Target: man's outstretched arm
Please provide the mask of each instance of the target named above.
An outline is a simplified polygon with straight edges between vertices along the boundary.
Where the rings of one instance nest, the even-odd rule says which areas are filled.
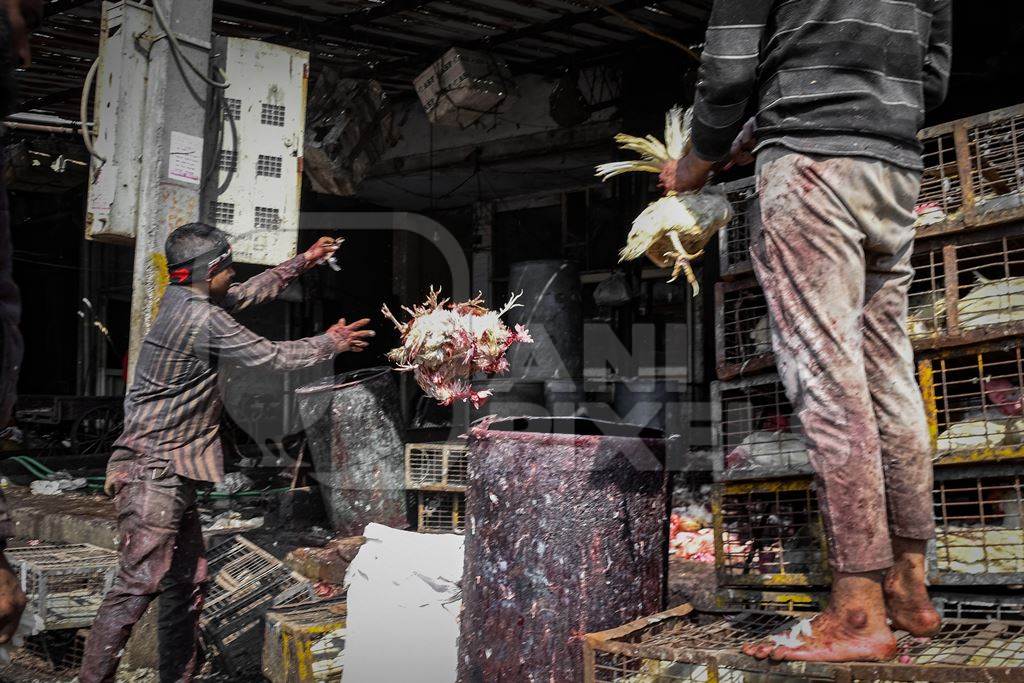
[[[274,300],[302,273],[317,265],[336,251],[337,246],[332,238],[322,237],[305,252],[242,283],[232,285],[223,302],[223,307],[231,311],[237,311]]]
[[[302,369],[326,361],[343,352],[360,352],[367,347],[369,339],[375,335],[374,331],[363,329],[370,321],[365,319],[348,325],[343,319],[327,330],[324,334],[295,341],[270,341],[245,327],[220,307],[211,305],[205,331],[196,338],[196,352],[248,368],[262,368],[282,372]]]

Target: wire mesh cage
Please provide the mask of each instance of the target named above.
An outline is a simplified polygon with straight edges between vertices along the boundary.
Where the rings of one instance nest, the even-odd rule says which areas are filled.
[[[716,484],[713,503],[716,567],[719,587],[762,586],[823,586],[829,583],[826,543],[817,500],[808,478],[762,482]]]
[[[262,621],[268,609],[307,601],[315,597],[310,582],[290,570],[272,555],[239,535],[209,551],[208,558],[210,585],[200,622],[204,646],[231,676],[258,674],[261,664],[252,653],[261,651],[263,631]]]
[[[722,481],[761,479],[811,473],[808,453],[802,437],[800,422],[787,398],[777,375],[771,374],[727,382],[713,382],[711,396],[711,410],[713,438],[715,449],[714,467],[716,479]]]
[[[6,554],[8,560],[19,576],[22,589],[28,600],[28,606],[40,619],[45,630],[71,629],[89,626],[95,617],[103,597],[109,589],[117,572],[118,556],[116,552],[86,544],[69,544],[65,545],[41,545],[7,549]]]
[[[749,248],[754,226],[759,219],[759,205],[757,199],[755,177],[750,177],[724,184],[724,188],[733,211],[733,219],[719,232],[720,271],[723,277],[728,278],[751,270]]]
[[[1024,501],[1024,467],[1011,465],[943,468],[936,471],[934,502],[937,531],[931,563],[931,582],[935,585],[1014,585],[1024,583],[1024,529],[1021,524],[1021,508]]]
[[[342,680],[344,661],[347,611],[345,599],[338,599],[298,604],[286,607],[272,609],[267,612],[263,645],[263,676],[272,683],[303,683],[317,681],[334,683]]]
[[[1024,334],[1024,234],[1017,225],[920,242],[913,258],[915,273],[911,288],[911,300],[908,330],[917,348],[934,348],[982,341],[999,337]]]
[[[461,492],[445,491],[417,491],[417,531],[423,533],[463,533],[465,529],[464,513],[465,509],[465,494]]]
[[[1002,621],[1024,621],[1024,594],[1019,591],[998,595],[979,594],[974,589],[969,592],[931,591],[933,602],[941,615],[946,619],[994,620]]]
[[[921,192],[917,208],[917,228],[919,236],[928,236],[1024,218],[1024,104],[945,123],[923,130],[919,136],[923,145],[924,169]]]
[[[406,488],[414,490],[465,491],[468,480],[468,446],[464,443],[414,443],[406,445]]]
[[[771,341],[767,302],[760,286],[756,280],[749,278],[738,281],[717,283],[715,292],[716,302],[716,361],[718,378],[724,380],[734,379],[742,374],[751,374],[770,367],[774,364]]]
[[[1024,403],[1021,392],[1024,381],[1024,355],[1020,338],[960,349],[924,356],[919,360],[918,374],[936,447],[936,464],[955,464],[1024,458]]]
[[[811,591],[773,591],[727,588],[717,591],[715,598],[715,605],[721,609],[743,611],[750,610],[772,612],[796,613],[819,612],[828,606],[828,593]]]
[[[734,683],[861,682],[972,683],[1020,680],[1020,667],[1024,665],[1024,623],[957,620],[947,620],[939,634],[927,642],[900,634],[901,663],[860,664],[776,663],[757,661],[740,653],[741,644],[784,632],[796,623],[798,617],[773,612],[697,611],[687,605],[610,630],[584,636],[585,683]]]
[[[23,648],[13,651],[11,661],[21,668],[62,678],[70,678],[76,675],[81,666],[88,629],[60,629],[62,630],[45,631],[33,636],[26,637]]]

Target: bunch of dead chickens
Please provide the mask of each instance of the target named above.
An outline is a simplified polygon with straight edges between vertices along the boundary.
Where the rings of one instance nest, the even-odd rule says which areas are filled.
[[[446,407],[457,401],[469,401],[476,409],[484,404],[492,392],[485,390],[477,391],[472,388],[472,378],[477,372],[489,376],[505,374],[510,368],[505,354],[513,344],[534,342],[528,331],[522,324],[510,329],[500,318],[517,306],[518,295],[514,295],[500,311],[487,310],[481,297],[459,303],[440,298],[440,291],[432,289],[425,303],[412,308],[402,307],[411,319],[401,323],[385,305],[382,310],[385,316],[394,323],[401,335],[401,345],[390,352],[387,357],[402,371],[413,372],[418,384],[424,392]]]

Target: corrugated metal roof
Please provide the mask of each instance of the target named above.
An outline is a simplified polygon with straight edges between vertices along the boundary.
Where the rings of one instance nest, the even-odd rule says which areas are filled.
[[[651,30],[681,40],[698,40],[713,0],[274,0],[214,0],[214,31],[219,34],[261,39],[310,50],[314,64],[331,63],[350,76],[377,78],[393,95],[410,91],[413,78],[452,45],[489,50],[507,60],[515,72],[549,72],[569,64],[581,65],[611,58],[641,42],[653,40],[628,24],[633,21]],[[96,51],[100,5],[99,0],[51,0],[46,3],[47,19],[34,38],[34,65],[20,76],[25,104],[21,109],[76,118],[81,85]]]

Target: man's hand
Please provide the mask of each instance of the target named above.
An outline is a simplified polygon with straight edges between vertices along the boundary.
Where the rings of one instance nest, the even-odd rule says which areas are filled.
[[[714,164],[699,157],[691,150],[682,159],[669,161],[661,172],[659,185],[667,192],[674,192],[679,193],[699,190],[705,185]]]
[[[363,319],[348,325],[344,318],[326,331],[334,341],[337,353],[349,352],[362,352],[369,344],[365,340],[375,336],[375,331],[361,329],[370,323],[370,319]]]
[[[304,255],[308,266],[313,266],[322,262],[334,254],[339,248],[341,242],[329,237],[322,237],[305,252]]]
[[[18,578],[4,555],[0,552],[0,644],[5,644],[9,642],[16,632],[23,612],[27,603],[26,597],[22,591]]]
[[[742,166],[752,164],[755,160],[753,153],[756,143],[756,120],[752,116],[745,124],[732,145],[730,153],[731,160],[726,167],[728,169],[735,165]]]
[[[128,476],[126,472],[118,471],[111,471],[107,473],[104,488],[104,492],[109,498],[114,498],[127,482]]]

